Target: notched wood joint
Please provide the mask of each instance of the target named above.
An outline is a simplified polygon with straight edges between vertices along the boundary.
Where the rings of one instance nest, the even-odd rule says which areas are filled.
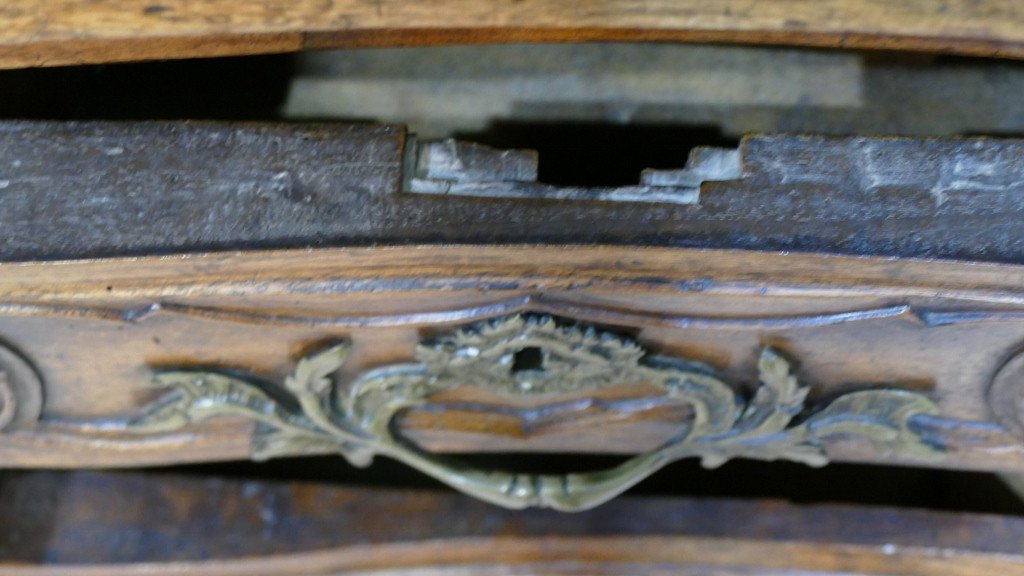
[[[406,145],[405,179],[403,190],[407,193],[524,199],[661,203],[696,205],[700,203],[700,189],[703,182],[735,180],[742,177],[742,158],[739,150],[709,147],[693,148],[684,168],[666,170],[646,169],[641,172],[639,185],[615,187],[560,187],[538,182],[539,157],[536,151],[523,149],[501,150],[478,144],[450,139],[419,142],[411,135]]]

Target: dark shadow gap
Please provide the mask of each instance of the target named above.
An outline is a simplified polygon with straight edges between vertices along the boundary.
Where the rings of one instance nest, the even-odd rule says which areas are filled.
[[[503,149],[533,149],[539,153],[539,182],[558,186],[613,187],[639,184],[642,169],[676,169],[684,167],[690,150],[696,146],[738,147],[738,140],[724,137],[715,126],[621,124],[578,122],[523,122],[503,121],[493,123],[483,132],[455,134],[455,138]]]
[[[190,119],[271,121],[280,119],[279,110],[287,95],[294,68],[294,57],[290,55],[199,59],[123,64],[24,69],[0,71],[0,119],[95,120],[177,120]]]
[[[627,493],[635,495],[759,499],[781,499],[796,503],[836,503],[1024,516],[1024,502],[994,474],[990,473],[848,464],[833,464],[823,468],[813,468],[793,463],[734,460],[715,470],[704,469],[697,460],[690,459],[674,463],[659,471]],[[341,457],[306,457],[258,463],[240,462],[171,468],[176,473],[269,480],[297,480],[379,487],[451,489],[403,464],[381,457],[366,469],[353,468]],[[622,462],[625,458],[574,454],[523,455],[515,454],[487,454],[476,456],[457,456],[459,460],[483,469],[496,469],[526,473],[562,473],[602,470]]]

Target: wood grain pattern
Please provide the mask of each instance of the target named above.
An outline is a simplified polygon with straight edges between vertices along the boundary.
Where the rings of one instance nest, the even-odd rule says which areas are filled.
[[[855,48],[923,50],[984,56],[1024,57],[1024,10],[1014,0],[967,0],[887,2],[880,0],[787,0],[768,2],[693,0],[602,0],[584,3],[559,0],[442,0],[409,2],[398,0],[342,0],[326,3],[316,0],[241,2],[237,0],[128,0],[9,0],[0,14],[0,66],[5,68],[284,52],[327,47],[457,43],[620,40],[658,40],[700,42],[738,42]]]
[[[676,574],[771,576],[783,573],[941,575],[985,576],[1022,574],[1024,521],[1016,517],[833,505],[797,506],[777,501],[673,498],[623,498],[597,510],[569,516],[542,511],[507,512],[453,494],[411,490],[356,488],[325,484],[265,482],[156,475],[34,472],[4,475],[0,506],[6,529],[0,533],[0,574],[7,576],[168,575],[286,575],[369,574],[424,575],[595,574],[605,575]],[[116,494],[131,506],[110,506],[110,494]]]
[[[811,386],[813,403],[872,385],[920,391],[939,404],[941,416],[915,419],[914,427],[950,452],[940,466],[992,470],[1024,470],[1024,443],[995,419],[986,395],[992,374],[1024,343],[1024,270],[1010,265],[693,249],[557,246],[421,246],[219,253],[0,265],[0,340],[31,359],[47,385],[43,420],[35,427],[13,429],[0,436],[0,455],[7,466],[43,467],[114,466],[235,459],[247,456],[253,428],[246,421],[219,420],[179,433],[149,437],[125,436],[116,424],[156,396],[144,385],[159,367],[231,367],[280,384],[293,369],[296,359],[326,342],[348,338],[353,344],[350,375],[374,366],[411,361],[417,342],[456,329],[471,321],[525,311],[545,312],[610,328],[637,338],[649,351],[706,362],[733,382],[752,384],[758,350],[767,344],[800,361],[799,380]],[[641,388],[603,399],[592,397],[565,406],[524,428],[523,414],[486,408],[492,401],[464,391],[439,398],[432,409],[407,413],[401,431],[428,449],[445,452],[510,451],[636,453],[649,449],[677,429],[679,412]],[[878,455],[862,442],[836,437],[827,443],[832,460],[907,463],[893,456]]]
[[[406,132],[402,127],[341,124],[104,123],[0,122],[0,184],[4,209],[0,211],[0,261],[62,259],[282,247],[441,244],[575,244],[725,248],[1014,262],[1024,262],[1024,240],[1018,232],[1024,209],[1024,140],[985,138],[837,138],[783,135],[750,136],[739,143],[743,177],[703,181],[698,205],[639,202],[560,201],[513,198],[481,198],[403,193]]]

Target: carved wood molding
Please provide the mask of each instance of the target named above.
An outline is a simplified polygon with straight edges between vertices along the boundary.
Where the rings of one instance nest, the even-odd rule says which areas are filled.
[[[921,321],[927,311],[919,311],[906,304],[826,313],[721,318],[712,316],[680,315],[623,310],[584,304],[538,293],[514,297],[476,306],[400,314],[352,315],[269,313],[256,309],[194,305],[165,301],[132,308],[78,307],[38,302],[0,303],[0,313],[15,316],[29,316],[86,318],[117,322],[140,322],[164,314],[201,318],[232,323],[267,325],[299,325],[345,327],[379,327],[432,325],[480,320],[521,312],[569,315],[582,320],[640,326],[693,327],[703,329],[742,330],[808,328],[883,318],[905,317],[914,321]],[[956,321],[942,317],[943,324]]]
[[[927,465],[982,470],[1024,470],[1024,437],[1005,413],[1010,404],[992,395],[1001,386],[1014,395],[1020,385],[1006,374],[990,387],[994,374],[1024,339],[1020,266],[708,250],[562,246],[417,246],[406,247],[265,251],[50,263],[0,264],[0,336],[14,349],[30,353],[36,379],[46,383],[46,408],[38,425],[10,425],[0,437],[0,460],[13,467],[116,467],[236,459],[251,455],[251,437],[267,428],[251,419],[223,418],[155,434],[133,435],[124,431],[126,421],[159,392],[138,388],[152,368],[233,369],[240,380],[291,397],[280,385],[301,356],[327,342],[349,341],[353,354],[332,381],[412,360],[417,339],[514,314],[543,314],[626,331],[665,355],[712,364],[728,386],[753,383],[758,349],[768,347],[801,361],[801,378],[814,386],[813,398],[830,399],[857,390],[891,387],[926,394],[942,412],[912,416],[912,427],[928,444],[945,448],[945,458]],[[687,412],[648,389],[620,393],[493,411],[468,394],[446,394],[441,402],[408,409],[394,419],[396,433],[433,453],[575,452],[631,455],[651,451],[676,433]],[[898,452],[875,453],[867,442],[838,434],[819,441],[833,461],[914,464]],[[336,444],[309,444],[310,452],[336,451]]]
[[[784,357],[766,347],[759,360],[759,387],[752,397],[744,399],[707,367],[678,358],[650,356],[634,342],[590,327],[559,323],[549,316],[513,315],[471,326],[417,349],[417,363],[378,367],[342,384],[335,380],[350,351],[344,342],[303,358],[281,389],[263,384],[251,377],[206,369],[163,371],[156,376],[157,385],[172,390],[127,424],[127,431],[143,434],[167,432],[220,416],[240,416],[260,423],[253,443],[253,456],[258,459],[333,449],[357,465],[366,465],[378,454],[398,459],[469,495],[509,508],[548,507],[565,511],[586,510],[609,500],[673,460],[699,456],[705,466],[715,467],[734,457],[791,460],[819,466],[828,462],[819,439],[839,433],[867,438],[878,451],[927,460],[942,458],[943,449],[930,443],[909,425],[915,415],[936,415],[939,409],[922,394],[896,389],[868,390],[844,394],[822,409],[808,410],[805,404],[808,388],[798,383]],[[692,408],[693,417],[680,423],[677,437],[656,451],[639,455],[612,469],[582,474],[540,475],[478,470],[424,451],[397,435],[391,421],[403,410],[428,403],[436,392],[462,387],[482,389],[508,397],[551,398],[559,395],[646,382],[660,387],[667,396]],[[535,365],[518,367],[519,354],[534,354]]]
[[[40,416],[43,406],[43,385],[36,371],[22,355],[10,348],[0,344],[0,431],[30,428],[35,425]]]

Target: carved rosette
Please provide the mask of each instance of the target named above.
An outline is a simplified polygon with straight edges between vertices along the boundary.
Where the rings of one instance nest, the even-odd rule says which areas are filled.
[[[909,458],[941,459],[943,448],[930,444],[910,426],[914,415],[939,413],[937,407],[922,394],[896,389],[875,389],[844,394],[822,409],[808,412],[805,402],[809,389],[798,382],[785,358],[772,349],[764,349],[758,362],[759,388],[747,399],[706,366],[683,359],[648,355],[635,342],[595,328],[561,323],[548,316],[513,315],[469,327],[434,342],[418,346],[415,363],[385,366],[362,373],[350,381],[336,381],[350,349],[346,342],[301,359],[283,387],[293,401],[281,402],[280,395],[253,379],[211,370],[163,371],[156,376],[156,384],[171,390],[131,422],[128,429],[141,433],[168,431],[221,415],[243,416],[260,423],[253,448],[256,459],[333,449],[358,465],[367,465],[376,454],[396,458],[464,492],[493,503],[512,508],[536,506],[568,511],[587,509],[611,499],[670,462],[687,457],[699,457],[706,467],[717,466],[732,458],[785,459],[818,466],[828,462],[821,440],[836,433],[864,438],[878,451]],[[478,388],[509,397],[584,393],[606,387],[641,383],[654,384],[673,400],[690,405],[693,416],[680,424],[675,439],[649,454],[641,454],[612,469],[584,474],[540,475],[472,469],[455,460],[426,452],[399,436],[391,421],[401,411],[428,403],[435,392],[462,387]],[[527,350],[532,362],[518,361]]]
[[[33,367],[19,354],[10,348],[0,345],[0,432],[18,428],[27,428],[35,425],[39,418],[43,407],[43,388],[41,380]]]

